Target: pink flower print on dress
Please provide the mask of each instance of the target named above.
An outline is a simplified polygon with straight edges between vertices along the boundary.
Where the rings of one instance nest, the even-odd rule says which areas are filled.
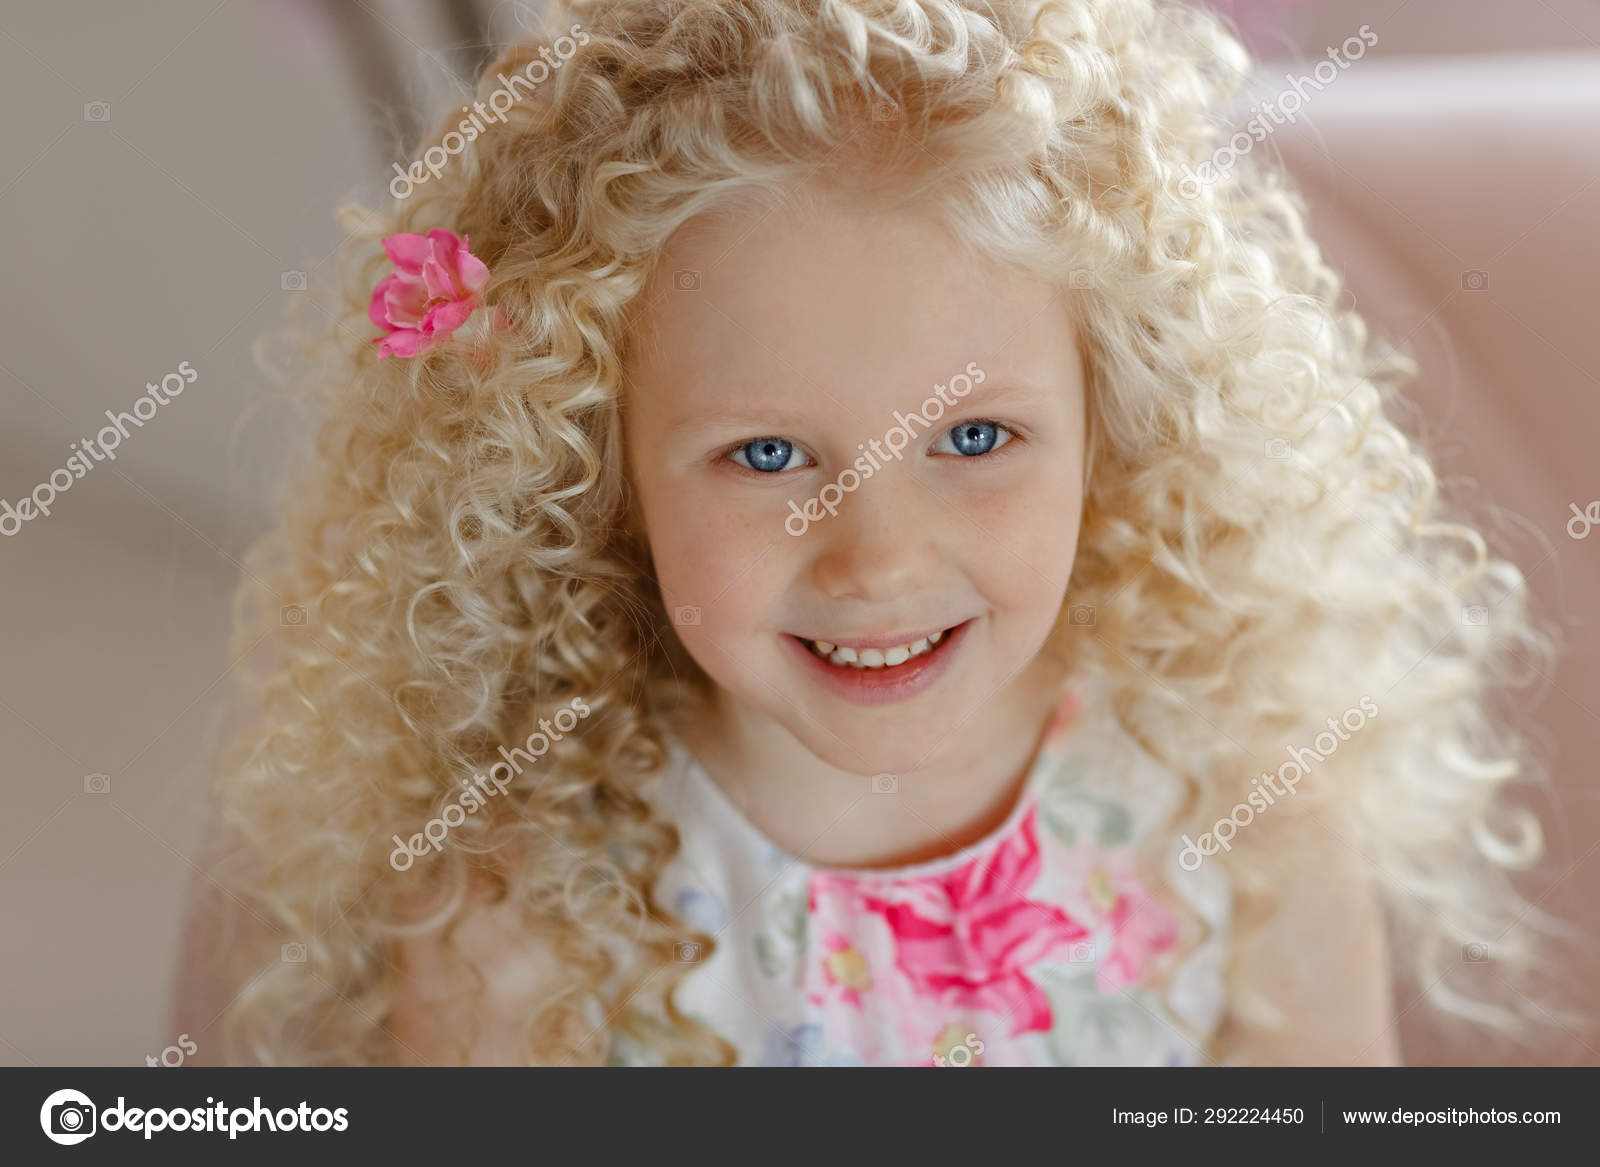
[[[396,270],[378,283],[369,302],[369,319],[386,333],[372,342],[380,345],[379,359],[392,355],[411,357],[429,352],[463,324],[480,305],[479,296],[489,280],[489,270],[468,250],[468,240],[444,229],[433,229],[426,237],[412,233],[397,233],[384,238],[383,245]]]
[[[1180,924],[1167,907],[1145,890],[1136,877],[1136,864],[1127,849],[1110,850],[1082,852],[1065,856],[1062,862],[1081,866],[1081,904],[1087,905],[1087,915],[1098,933],[1111,932],[1110,948],[1096,964],[1096,983],[1101,992],[1110,993],[1141,982],[1155,958],[1177,946]]]
[[[1103,993],[1110,993],[1141,981],[1155,957],[1172,949],[1177,943],[1179,930],[1177,921],[1165,906],[1135,883],[1131,883],[1117,895],[1110,912],[1110,922],[1114,937],[1110,954],[1097,965],[1096,984]]]
[[[841,988],[839,999],[846,1004],[861,1008],[861,992],[871,987],[872,979],[866,957],[854,947],[846,936],[836,932],[830,932],[825,935],[824,942],[827,952],[823,959],[823,968],[829,984]]]
[[[1011,1018],[1011,1036],[1034,1030],[1048,1030],[1053,1019],[1049,999],[1027,973],[1034,964],[1088,937],[1088,929],[1056,907],[1027,899],[1026,893],[1040,871],[1034,808],[1030,807],[1019,825],[991,854],[981,856],[948,874],[925,877],[888,889],[888,899],[863,891],[861,901],[865,908],[881,915],[888,924],[894,940],[896,967],[903,973],[909,989],[925,1006],[982,1010]]]

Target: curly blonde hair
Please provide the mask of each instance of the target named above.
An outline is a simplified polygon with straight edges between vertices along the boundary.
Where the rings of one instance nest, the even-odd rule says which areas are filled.
[[[238,646],[275,642],[256,711],[217,781],[218,810],[232,847],[213,875],[262,927],[226,949],[235,993],[224,1016],[229,1061],[371,1065],[395,1058],[384,1021],[394,999],[398,938],[457,923],[483,886],[555,957],[562,973],[520,1035],[530,1063],[603,1063],[620,1035],[673,1064],[728,1063],[733,1047],[674,1006],[676,942],[714,943],[655,903],[651,890],[679,843],[638,791],[666,762],[666,728],[677,701],[710,683],[675,641],[629,508],[618,416],[630,313],[668,237],[691,218],[776,199],[806,178],[942,211],[965,245],[1072,289],[1088,361],[1089,482],[1070,603],[1095,606],[1093,627],[1059,626],[1077,662],[1113,680],[1118,721],[1186,781],[1172,828],[1202,829],[1246,795],[1248,779],[1368,695],[1382,712],[1323,765],[1295,802],[1330,812],[1367,860],[1431,1000],[1450,1012],[1515,1029],[1522,1005],[1452,988],[1441,978],[1466,944],[1491,940],[1507,984],[1532,960],[1529,920],[1505,873],[1541,854],[1537,821],[1507,804],[1507,784],[1538,774],[1520,739],[1489,715],[1489,688],[1523,652],[1547,660],[1552,641],[1528,622],[1523,576],[1466,523],[1444,517],[1429,460],[1384,412],[1416,370],[1403,354],[1376,349],[1305,229],[1304,205],[1260,153],[1186,198],[1179,179],[1217,146],[1221,103],[1244,83],[1249,60],[1218,19],[1196,7],[1145,0],[606,0],[557,6],[547,39],[514,44],[483,73],[480,99],[577,24],[572,53],[434,177],[380,211],[349,208],[332,321],[307,343],[321,429],[273,531],[249,555]],[[382,237],[439,227],[462,233],[493,274],[482,310],[448,342],[419,359],[377,360],[364,309],[385,264]],[[452,846],[397,874],[389,851],[548,713],[576,696],[593,712],[541,760],[538,775],[453,829]],[[1245,928],[1270,915],[1276,862],[1239,845],[1226,864]],[[1230,977],[1231,1016],[1272,1024],[1244,974]],[[1248,1060],[1248,1026],[1230,1025],[1207,1056]],[[452,112],[425,145],[438,144],[460,119]]]

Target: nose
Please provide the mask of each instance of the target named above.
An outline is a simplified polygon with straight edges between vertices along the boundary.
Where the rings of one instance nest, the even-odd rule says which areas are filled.
[[[804,538],[816,541],[812,569],[814,583],[823,594],[833,599],[851,599],[873,604],[888,604],[932,586],[939,558],[938,541],[942,528],[936,499],[903,465],[889,464],[851,493],[843,496],[837,504],[837,512],[812,525]]]

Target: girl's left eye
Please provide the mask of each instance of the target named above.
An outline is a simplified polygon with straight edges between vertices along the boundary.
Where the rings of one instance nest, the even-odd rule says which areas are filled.
[[[774,473],[804,465],[804,456],[793,444],[784,439],[776,437],[766,437],[749,442],[729,452],[736,464],[761,473]]]
[[[933,452],[943,454],[953,454],[970,458],[986,455],[1003,446],[1013,439],[1011,432],[997,423],[979,420],[962,423],[945,432],[934,445]]]

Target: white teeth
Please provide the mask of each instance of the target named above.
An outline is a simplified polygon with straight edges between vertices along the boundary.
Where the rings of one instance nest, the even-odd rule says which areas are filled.
[[[860,651],[823,641],[810,642],[817,653],[836,665],[849,665],[865,668],[880,668],[897,666],[914,657],[923,654],[939,643],[945,633],[940,632],[910,644],[890,647],[886,649],[865,649]]]

